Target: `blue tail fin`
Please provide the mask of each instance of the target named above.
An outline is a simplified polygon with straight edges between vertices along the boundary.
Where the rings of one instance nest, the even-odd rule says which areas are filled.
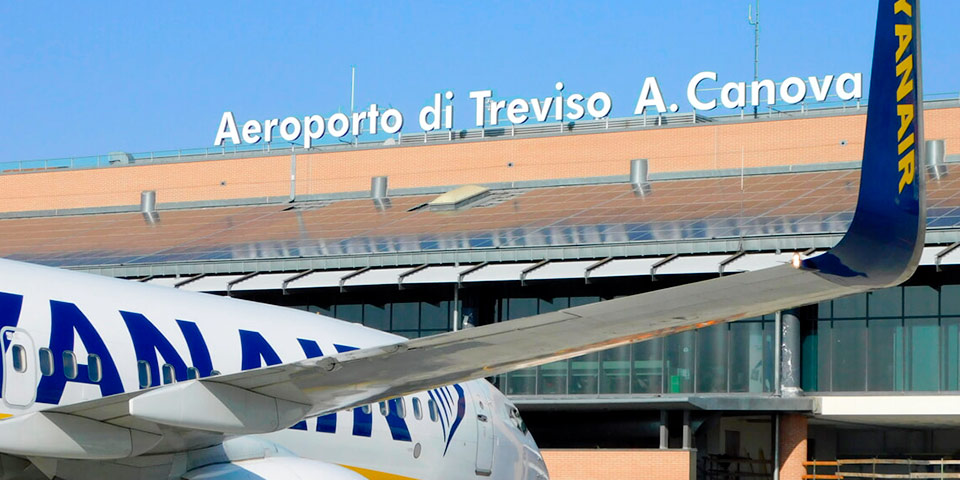
[[[802,267],[818,271],[835,282],[851,285],[881,286],[898,284],[910,277],[915,269],[924,245],[925,215],[924,182],[922,154],[923,142],[920,58],[919,0],[880,0],[871,73],[866,131],[858,203],[849,230],[838,245],[823,255],[805,260]]]

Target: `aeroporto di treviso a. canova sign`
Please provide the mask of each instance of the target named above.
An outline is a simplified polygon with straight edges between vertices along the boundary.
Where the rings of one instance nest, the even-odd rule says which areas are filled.
[[[718,89],[712,88],[718,81],[717,72],[705,71],[693,75],[687,86],[687,100],[693,111],[709,111],[721,106],[732,109],[763,105],[772,106],[779,104],[794,105],[811,99],[816,102],[824,102],[831,93],[843,102],[862,98],[862,73],[844,73],[838,76],[828,75],[822,78],[811,76],[805,80],[799,77],[788,77],[778,84],[769,79],[750,82],[728,82]],[[301,139],[306,149],[326,135],[338,138],[350,135],[387,133],[396,134],[404,127],[404,114],[394,108],[381,109],[377,104],[371,104],[367,109],[350,113],[336,113],[327,117],[316,115],[245,121],[240,127],[231,111],[224,112],[213,145],[220,146],[228,140],[237,145],[272,141],[278,137],[288,142],[295,142]],[[468,92],[475,109],[475,127],[498,126],[505,120],[509,125],[519,125],[531,120],[539,122],[556,121],[578,121],[589,115],[594,119],[608,117],[614,102],[608,93],[598,91],[588,96],[578,93],[565,93],[563,82],[556,82],[556,95],[542,98],[496,99],[491,90],[479,90]],[[453,128],[453,91],[434,94],[432,103],[421,108],[417,117],[421,129],[425,132]],[[680,111],[676,103],[666,104],[655,76],[644,79],[633,114],[642,115],[653,109],[659,114]]]

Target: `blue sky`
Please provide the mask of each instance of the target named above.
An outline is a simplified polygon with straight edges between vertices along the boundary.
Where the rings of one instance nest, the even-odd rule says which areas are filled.
[[[349,108],[351,65],[357,68],[357,105],[373,103],[397,108],[405,115],[404,133],[418,131],[417,112],[439,91],[454,90],[455,128],[472,128],[474,113],[470,90],[492,89],[498,98],[553,96],[555,82],[564,81],[567,93],[605,91],[613,98],[613,117],[631,116],[644,77],[656,75],[667,101],[690,111],[684,95],[688,80],[698,71],[718,71],[719,82],[753,80],[753,30],[746,19],[749,0],[631,1],[617,2],[585,1],[543,2],[370,2],[351,2],[290,1],[280,2],[3,2],[0,7],[0,127],[6,140],[0,143],[0,161],[77,156],[120,151],[136,152],[211,146],[223,111],[234,111],[238,121],[315,114],[326,116]],[[860,0],[810,0],[794,2],[764,0],[761,4],[761,77],[780,81],[787,77],[862,72],[867,85],[877,2]],[[922,7],[924,87],[926,93],[959,92],[960,1],[926,0]]]

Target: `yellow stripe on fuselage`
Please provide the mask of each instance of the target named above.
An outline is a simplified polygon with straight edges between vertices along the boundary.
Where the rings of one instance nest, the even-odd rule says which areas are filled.
[[[404,476],[371,470],[353,466],[340,464],[342,466],[356,472],[371,480],[418,480],[413,478]]]
[[[0,413],[0,420],[10,418],[13,416],[12,414]]]

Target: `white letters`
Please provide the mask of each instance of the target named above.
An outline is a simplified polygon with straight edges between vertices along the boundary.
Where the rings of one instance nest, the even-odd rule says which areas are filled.
[[[745,82],[729,82],[722,87],[721,92],[721,102],[725,108],[733,109],[736,108],[741,108],[745,106]],[[731,97],[731,93],[736,91],[737,95],[736,101]]]
[[[786,103],[791,105],[799,103],[806,97],[806,84],[800,77],[789,77],[782,82],[780,88],[780,96]],[[796,87],[796,93],[790,95],[790,87],[792,86]]]
[[[606,117],[612,109],[612,99],[606,92],[597,92],[591,95],[587,101],[587,107],[588,113],[596,119]],[[602,108],[597,108],[597,102],[602,102],[603,106]]]
[[[584,116],[585,112],[584,108],[580,104],[584,99],[583,95],[576,93],[569,96],[566,101],[567,106],[571,111],[566,114],[566,117],[570,120],[575,121],[579,120]]]
[[[667,111],[659,85],[655,77],[647,77],[644,81],[634,112],[635,115],[639,115],[644,114],[647,107],[656,107],[658,113],[663,113]]]
[[[324,123],[324,119],[318,115],[313,115],[304,118],[304,128],[305,132],[304,139],[304,148],[310,148],[312,140],[318,140],[323,136],[325,128]]]
[[[438,93],[433,96],[433,104],[425,106],[420,110],[419,117],[419,126],[423,131],[427,132],[439,129],[441,124],[441,95]],[[432,117],[428,122],[428,117],[432,116]]]
[[[507,111],[507,119],[514,124],[524,124],[528,119],[528,115],[524,114],[529,111],[529,106],[525,99],[514,99],[508,104]]]
[[[492,90],[483,90],[481,91],[476,91],[470,92],[469,97],[476,99],[476,126],[481,128],[484,124],[485,108],[485,101],[492,96]]]
[[[827,75],[824,79],[823,84],[819,83],[818,78],[814,76],[810,76],[808,79],[816,101],[821,102],[825,101],[828,95],[829,89],[834,77],[833,75]]]
[[[242,131],[242,138],[245,143],[254,144],[258,143],[261,139],[260,135],[261,131],[261,123],[255,120],[248,120],[244,125]]]
[[[844,73],[839,76],[835,85],[837,95],[841,100],[846,101],[855,98],[862,98],[862,74],[860,73],[853,74],[849,73]],[[852,81],[853,85],[852,90],[847,90],[847,83]]]
[[[701,110],[708,111],[716,108],[717,104],[716,100],[711,100],[708,102],[702,102],[698,97],[696,92],[699,85],[702,81],[708,79],[713,81],[717,81],[717,76],[716,72],[705,71],[697,74],[692,78],[688,84],[687,91],[687,95],[688,101],[695,110]]]
[[[382,113],[380,125],[383,131],[388,134],[394,134],[401,130],[403,123],[403,116],[398,110],[391,108]]]
[[[228,111],[223,114],[217,134],[215,138],[214,146],[221,146],[224,140],[228,138],[236,145],[240,144],[240,138],[237,132],[237,127],[234,115]]]
[[[283,139],[289,142],[293,142],[300,136],[302,129],[299,119],[295,117],[286,117],[280,124],[280,134]],[[292,131],[288,130],[290,126],[294,127]]]

